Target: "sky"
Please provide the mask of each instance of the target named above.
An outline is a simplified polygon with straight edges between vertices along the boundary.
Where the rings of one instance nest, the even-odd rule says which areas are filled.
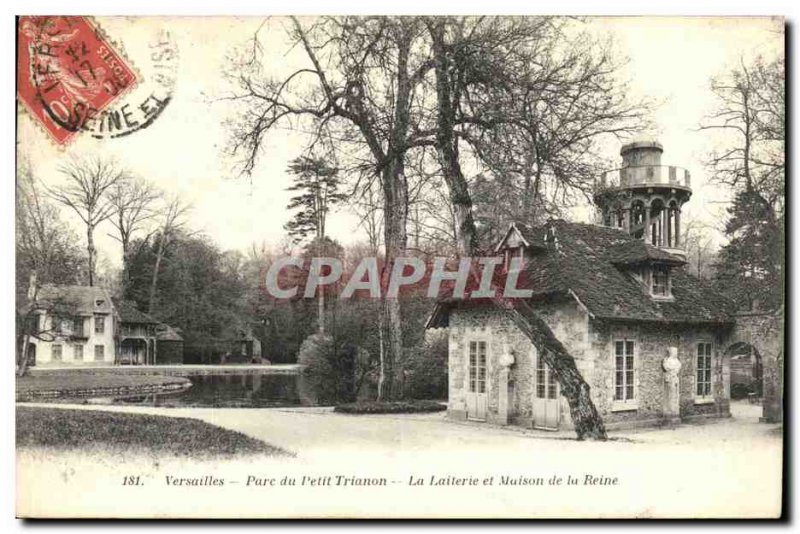
[[[153,86],[155,70],[148,45],[166,29],[178,54],[172,100],[151,126],[121,138],[97,140],[81,134],[65,148],[57,147],[23,109],[18,120],[18,154],[29,162],[36,177],[49,186],[64,182],[59,168],[74,156],[97,155],[114,158],[121,166],[150,181],[170,195],[178,195],[193,206],[188,225],[212,238],[223,249],[246,249],[253,244],[278,245],[284,238],[283,226],[291,214],[285,210],[291,178],[285,171],[288,162],[302,152],[304,135],[282,128],[267,136],[262,156],[251,177],[238,177],[224,151],[227,138],[223,123],[230,115],[228,104],[217,99],[226,92],[222,76],[232,51],[244,45],[266,19],[197,17],[159,18],[100,17],[95,20],[139,71],[144,80],[126,99],[138,103]],[[655,132],[642,132],[643,137],[656,137],[664,147],[662,163],[687,167],[692,173],[693,198],[684,208],[684,220],[694,219],[718,227],[723,220],[726,192],[708,181],[703,166],[704,156],[720,141],[711,134],[697,131],[698,123],[715,105],[708,88],[710,77],[734,68],[741,59],[761,54],[769,58],[783,52],[783,21],[769,18],[681,18],[613,17],[588,19],[587,28],[598,35],[611,34],[618,49],[630,59],[621,76],[630,79],[633,97],[646,97],[661,103],[654,112]],[[281,19],[271,19],[261,30],[266,48],[275,60],[269,66],[278,73],[299,65],[303,58],[296,50],[287,52]],[[355,216],[341,209],[329,216],[328,234],[346,245],[365,239]],[[107,222],[95,234],[102,259],[117,267],[121,262],[121,249],[108,235],[113,229]],[[76,215],[64,209],[64,216],[82,237],[84,233]],[[609,158],[618,158],[620,146],[608,146]],[[576,219],[587,218],[586,213],[576,212]]]

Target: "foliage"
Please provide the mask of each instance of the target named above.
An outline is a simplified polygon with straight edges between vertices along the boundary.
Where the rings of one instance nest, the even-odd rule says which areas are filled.
[[[158,279],[157,304],[155,308],[154,317],[182,330],[186,363],[219,363],[220,356],[231,349],[231,344],[240,334],[250,332],[251,326],[246,308],[247,283],[242,276],[243,255],[236,252],[222,252],[204,236],[177,233],[173,238],[171,246],[165,250]],[[140,310],[150,308],[150,287],[159,247],[158,237],[155,241],[143,244],[130,258],[130,280],[126,298],[135,301]]]
[[[283,450],[240,433],[221,428],[195,419],[138,414],[97,411],[38,408],[19,406],[16,410],[16,447],[44,447],[62,449],[74,449],[82,451],[99,449],[126,456],[139,453],[210,459],[246,455],[284,456],[290,454]]]
[[[764,205],[762,197],[755,191],[742,191],[735,194],[732,206],[728,210],[729,218],[725,229],[730,241],[719,251],[715,281],[720,289],[737,303],[741,309],[749,310],[761,308],[771,310],[778,309],[784,302],[784,264],[785,260],[784,219],[775,220],[774,214],[769,207]]]
[[[403,399],[443,399],[448,397],[448,340],[447,333],[443,331],[431,331],[422,345],[410,348],[403,362]]]
[[[404,400],[402,401],[361,401],[353,403],[337,405],[334,409],[335,412],[353,414],[376,414],[399,413],[423,413],[443,411],[447,409],[447,405],[436,401],[428,400]]]
[[[722,147],[710,154],[707,165],[713,180],[728,187],[732,194],[725,231],[730,241],[720,251],[716,269],[716,284],[744,309],[776,309],[783,305],[785,252],[785,78],[783,57],[769,62],[759,57],[749,64],[742,61],[738,68],[712,80],[711,89],[717,99],[718,107],[701,125],[701,129],[717,131],[723,137]]]
[[[332,207],[344,201],[347,197],[339,191],[340,181],[338,174],[338,169],[329,165],[324,159],[304,156],[293,159],[289,166],[289,172],[294,175],[292,186],[288,190],[297,193],[291,198],[287,209],[296,211],[292,218],[284,227],[297,244],[312,235],[318,239],[326,237],[326,224],[327,216]]]
[[[337,344],[332,336],[321,334],[313,334],[304,340],[298,355],[298,363],[304,367],[303,373],[309,392],[319,404],[327,404],[335,402],[348,401],[354,399],[354,372],[356,353],[355,348],[349,344]]]

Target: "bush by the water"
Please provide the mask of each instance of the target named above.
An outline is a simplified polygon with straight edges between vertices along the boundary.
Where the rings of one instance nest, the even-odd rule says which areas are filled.
[[[427,400],[404,400],[402,401],[360,401],[347,404],[337,405],[334,409],[335,412],[354,414],[375,414],[398,413],[421,413],[442,411],[446,410],[446,405],[437,401]]]
[[[354,397],[354,369],[356,353],[355,348],[348,344],[338,344],[332,336],[321,334],[315,334],[305,338],[298,355],[298,363],[304,366],[302,385],[305,396],[312,397],[321,404],[352,401]]]

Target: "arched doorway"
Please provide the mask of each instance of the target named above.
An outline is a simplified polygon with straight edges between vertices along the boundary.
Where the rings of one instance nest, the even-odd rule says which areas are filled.
[[[760,402],[764,392],[763,381],[763,363],[761,355],[753,345],[743,342],[738,342],[728,347],[725,354],[730,360],[730,399],[735,400],[748,400],[752,402]]]

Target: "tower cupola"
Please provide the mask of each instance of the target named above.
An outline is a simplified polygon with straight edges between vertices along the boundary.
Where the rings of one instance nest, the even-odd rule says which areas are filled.
[[[603,173],[595,185],[594,200],[602,215],[603,225],[618,227],[650,244],[683,255],[680,220],[682,207],[692,196],[690,172],[682,167],[662,164],[663,145],[654,140],[643,140],[626,144],[621,148],[622,164],[620,168]]]

